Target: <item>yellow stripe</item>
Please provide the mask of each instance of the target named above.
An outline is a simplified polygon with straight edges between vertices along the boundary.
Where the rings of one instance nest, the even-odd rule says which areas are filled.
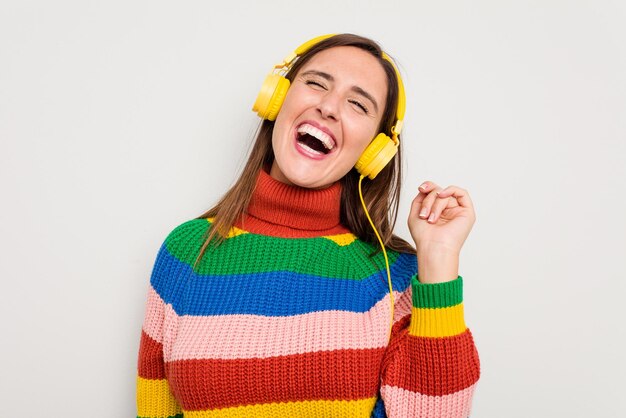
[[[248,232],[234,226],[232,226],[226,238],[232,238],[238,236],[238,235],[247,234]],[[208,222],[212,223],[213,222],[215,218],[211,217],[213,218],[205,218]]]
[[[412,316],[409,330],[409,334],[413,336],[426,337],[444,337],[457,335],[463,333],[466,329],[464,318],[463,302],[455,306],[444,308],[412,308]]]
[[[334,242],[340,246],[346,246],[350,244],[354,241],[356,240],[356,236],[354,234],[350,233],[346,233],[344,234],[339,234],[330,236],[326,236],[322,237],[325,238]]]
[[[206,411],[185,411],[184,418],[205,418],[209,417],[228,418],[243,418],[256,417],[254,418],[317,417],[327,416],[330,417],[362,417],[366,418],[370,416],[376,402],[376,398],[369,398],[365,399],[352,401],[330,400],[323,400],[251,405]]]
[[[171,393],[167,380],[163,379],[146,379],[137,376],[137,395],[136,399],[137,405],[137,415],[141,417],[167,418],[183,412],[177,402]]]

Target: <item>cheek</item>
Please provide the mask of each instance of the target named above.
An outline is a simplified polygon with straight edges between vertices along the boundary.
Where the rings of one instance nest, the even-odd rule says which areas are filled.
[[[292,109],[290,106],[283,106],[278,114],[274,125],[272,137],[272,141],[274,144],[278,143],[283,142],[289,139],[288,137],[291,126],[292,127],[294,120]]]
[[[296,83],[291,85],[288,91],[282,104],[279,112],[279,116],[282,112],[286,115],[291,115],[296,114],[302,111],[302,109],[310,105],[310,103],[313,98],[311,94],[302,88],[302,86],[298,83]]]
[[[299,114],[302,114],[302,104],[294,95],[290,95],[289,91],[286,97],[277,116],[274,127],[274,133],[278,135],[282,138],[287,136]]]
[[[348,151],[346,154],[346,158],[342,165],[346,167],[350,167],[354,166],[365,150],[370,143],[373,138],[371,134],[371,130],[365,130],[361,132],[360,131],[358,137],[352,137]]]
[[[371,125],[369,126],[363,126],[358,132],[356,136],[357,140],[355,142],[355,146],[359,151],[359,155],[368,146],[378,133],[376,130],[376,126]]]

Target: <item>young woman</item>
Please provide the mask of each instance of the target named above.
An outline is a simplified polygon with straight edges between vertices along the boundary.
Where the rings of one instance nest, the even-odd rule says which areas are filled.
[[[415,247],[393,234],[401,182],[399,136],[404,115],[404,89],[395,65],[374,41],[352,34],[319,37],[303,45],[278,66],[278,73],[269,77],[254,107],[264,119],[247,163],[238,181],[210,211],[177,227],[167,237],[160,250],[152,272],[139,353],[137,387],[138,417],[468,417],[474,389],[479,376],[479,360],[472,337],[463,320],[462,279],[457,273],[460,250],[476,218],[468,192],[454,185],[444,189],[431,181],[424,182],[412,204],[408,224]]]

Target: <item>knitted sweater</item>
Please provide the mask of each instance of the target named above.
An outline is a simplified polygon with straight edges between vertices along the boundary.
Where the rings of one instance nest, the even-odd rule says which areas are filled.
[[[370,256],[376,247],[357,238],[339,222],[340,183],[323,190],[304,189],[275,181],[262,169],[245,218],[235,225],[222,245],[208,250],[194,271],[193,266],[211,224],[211,219],[194,219],[181,224],[170,233],[159,250],[150,280],[138,359],[137,400],[138,417],[468,417],[479,372],[479,358],[470,332],[463,321],[462,277],[446,283],[422,284],[418,280],[416,255],[389,251],[395,306],[391,343],[387,343],[390,318],[389,290],[383,255]]]

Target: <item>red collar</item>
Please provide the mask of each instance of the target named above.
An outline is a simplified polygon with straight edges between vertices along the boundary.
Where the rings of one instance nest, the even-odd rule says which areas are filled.
[[[234,223],[236,226],[249,232],[267,235],[293,238],[298,237],[310,237],[339,234],[349,232],[340,222],[341,183],[337,182],[327,188],[319,190],[285,184],[273,178],[264,170],[260,170],[255,189],[243,221]]]

